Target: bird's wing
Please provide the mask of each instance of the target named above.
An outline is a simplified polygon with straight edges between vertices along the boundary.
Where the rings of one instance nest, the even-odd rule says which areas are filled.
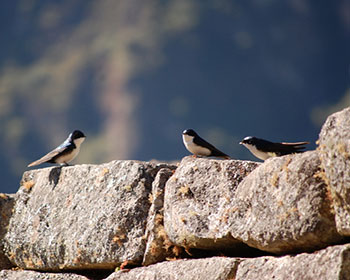
[[[310,143],[308,142],[302,142],[288,143],[282,142],[284,143],[274,143],[274,151],[279,155],[283,155],[297,153],[303,152],[302,150],[306,148],[306,147],[303,146]]]
[[[55,149],[50,152],[41,158],[29,164],[28,167],[30,167],[38,165],[43,163],[52,161],[55,157],[65,151],[69,152],[68,151],[74,147],[71,147],[70,143],[66,142],[63,143]]]
[[[202,138],[198,136],[194,139],[194,143],[201,146],[206,148],[210,150],[211,152],[211,156],[218,157],[222,157],[227,159],[231,158],[229,156],[222,152]]]

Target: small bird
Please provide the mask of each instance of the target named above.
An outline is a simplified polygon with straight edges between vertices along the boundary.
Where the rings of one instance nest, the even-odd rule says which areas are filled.
[[[61,165],[68,165],[68,162],[72,161],[78,154],[80,150],[80,146],[86,137],[81,131],[75,129],[62,144],[38,160],[31,163],[27,166],[30,167],[35,166],[44,163],[57,163]]]
[[[288,143],[284,142],[280,143],[276,143],[250,136],[243,139],[240,143],[246,147],[253,155],[262,160],[265,160],[271,157],[281,156],[289,154],[297,153],[301,153],[305,149],[304,145],[309,144],[309,142],[302,142]]]
[[[221,157],[226,159],[230,159],[230,157],[222,152],[206,141],[199,136],[195,131],[191,129],[186,129],[188,130],[184,130],[182,134],[183,142],[188,151],[195,155],[196,156],[202,156],[211,157],[209,156],[217,157]]]

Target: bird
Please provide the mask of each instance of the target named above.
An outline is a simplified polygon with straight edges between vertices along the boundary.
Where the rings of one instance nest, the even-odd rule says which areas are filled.
[[[230,159],[230,157],[216,148],[198,135],[193,129],[185,129],[182,134],[183,142],[187,150],[190,152],[195,156],[218,157],[226,159]]]
[[[29,164],[28,167],[39,165],[43,163],[55,163],[68,166],[68,162],[72,161],[79,153],[81,144],[85,140],[86,136],[82,132],[78,130],[74,130],[62,144],[41,158]]]
[[[305,152],[302,150],[306,148],[303,146],[309,144],[309,142],[299,142],[291,143],[283,142],[279,143],[271,142],[263,139],[255,138],[257,137],[248,136],[243,139],[240,144],[244,145],[254,156],[262,160],[265,160],[271,157],[283,156],[284,155]]]

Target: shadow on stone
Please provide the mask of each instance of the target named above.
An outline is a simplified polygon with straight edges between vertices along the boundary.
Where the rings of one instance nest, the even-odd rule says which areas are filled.
[[[105,279],[115,271],[113,270],[106,270],[99,269],[95,270],[72,270],[67,272],[78,274],[92,280],[100,280]],[[65,273],[67,273],[66,270]]]
[[[50,184],[53,184],[53,188],[54,190],[57,185],[60,177],[60,176],[62,168],[63,167],[59,166],[52,168],[50,171],[49,176],[49,180]]]
[[[242,245],[237,246],[237,248],[224,249],[220,250],[212,250],[196,249],[192,248],[187,251],[193,256],[186,257],[189,258],[205,258],[219,256],[233,257],[240,258],[254,258],[264,256],[275,256],[275,255],[267,252],[261,251],[261,250],[250,247],[244,244],[240,244]]]
[[[13,267],[13,266],[9,260],[4,254],[3,252],[4,250],[4,246],[2,241],[7,231],[8,226],[12,215],[13,209],[15,202],[15,195],[13,194],[7,195],[9,194],[1,194],[0,201],[0,211],[1,215],[0,224],[0,269],[5,269]]]

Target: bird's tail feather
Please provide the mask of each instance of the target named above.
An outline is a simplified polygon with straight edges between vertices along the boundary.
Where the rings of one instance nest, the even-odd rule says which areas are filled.
[[[38,165],[44,162],[45,161],[40,160],[36,160],[38,161],[35,161],[29,164],[28,165],[27,167],[37,166]]]
[[[311,142],[282,142],[283,145],[292,146],[297,146],[306,145],[310,143]]]

